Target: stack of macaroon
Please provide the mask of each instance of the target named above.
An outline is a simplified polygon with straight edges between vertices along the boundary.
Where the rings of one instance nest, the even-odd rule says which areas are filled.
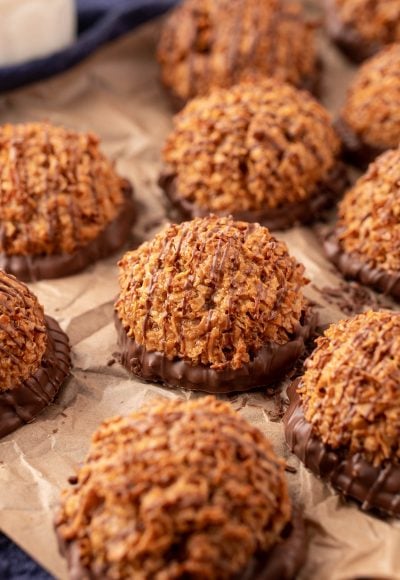
[[[28,281],[57,278],[79,272],[94,261],[110,254],[122,247],[128,237],[135,213],[131,184],[116,173],[113,165],[100,150],[98,138],[94,135],[81,133],[44,123],[28,123],[17,125],[5,125],[0,128],[0,306],[1,363],[0,380],[0,436],[4,436],[32,420],[54,400],[61,386],[70,374],[71,362],[68,338],[55,320],[45,314],[36,297],[21,280]]]
[[[281,385],[314,337],[318,318],[304,291],[308,283],[304,267],[270,231],[310,224],[339,202],[337,222],[324,241],[326,254],[344,275],[400,299],[400,42],[400,11],[390,0],[374,3],[363,0],[326,0],[329,35],[351,59],[369,58],[357,73],[336,121],[307,89],[318,96],[323,69],[315,45],[314,23],[308,22],[298,2],[278,0],[186,0],[165,21],[158,49],[162,80],[175,106],[180,108],[163,150],[163,167],[159,181],[176,221],[120,259],[119,292],[114,313],[122,366],[141,380],[218,395]],[[227,405],[210,396],[201,399],[156,401],[127,416],[107,419],[94,434],[87,458],[61,500],[55,523],[59,543],[73,578],[204,578],[229,579],[294,578],[305,561],[306,539],[302,515],[290,499],[282,460],[276,456],[269,441]],[[128,240],[136,213],[132,187],[100,150],[99,138],[43,123],[4,126],[0,130],[0,267],[0,330],[3,356],[0,368],[0,437],[32,420],[55,398],[71,367],[68,339],[53,319],[46,317],[34,294],[11,274],[26,281],[70,275],[122,248]],[[290,403],[284,421],[287,444],[307,468],[368,510],[377,510],[381,515],[400,517],[400,314],[394,311],[368,312],[330,326],[318,341],[300,376],[288,388]],[[351,188],[347,164],[353,164],[366,171]]]

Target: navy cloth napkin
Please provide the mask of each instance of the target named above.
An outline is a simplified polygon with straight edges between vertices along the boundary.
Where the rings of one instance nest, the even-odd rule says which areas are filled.
[[[39,580],[50,580],[51,576],[44,571],[23,552],[4,536],[0,534],[0,580],[28,580],[32,579]]]
[[[114,39],[141,24],[163,13],[177,3],[177,0],[77,0],[78,8],[78,38],[74,45],[49,57],[38,59],[17,66],[0,68],[0,91],[10,90],[25,84],[47,78],[68,69],[86,57],[103,44]],[[44,571],[13,543],[0,532],[0,580],[50,580],[51,576]]]
[[[78,12],[78,38],[73,45],[48,57],[36,59],[22,64],[5,67],[0,67],[0,91],[7,91],[32,82],[47,78],[68,69],[89,55],[103,44],[121,35],[152,18],[163,13],[177,3],[177,0],[77,0]]]

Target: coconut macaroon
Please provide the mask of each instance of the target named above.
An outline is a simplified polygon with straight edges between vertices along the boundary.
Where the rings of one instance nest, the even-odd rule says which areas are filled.
[[[99,139],[95,135],[79,133],[45,123],[30,123],[17,125],[3,125],[0,129],[0,266],[23,280],[61,277],[77,272],[96,260],[109,254],[120,248],[128,236],[134,215],[131,187],[127,181],[118,176],[111,162],[104,156],[99,147]]]
[[[400,6],[398,0],[380,0],[371,2],[370,0],[324,0],[326,15],[326,26],[330,36],[349,58],[357,62],[361,61],[372,56],[386,45],[400,41]]]
[[[313,25],[305,21],[301,4],[297,1],[267,0],[260,2],[256,0],[186,0],[171,13],[164,24],[158,50],[158,56],[161,67],[162,80],[177,106],[181,106],[191,98],[208,93],[210,89],[217,87],[229,87],[248,77],[256,78],[266,76],[275,78],[314,91],[318,86],[319,66],[316,54]]]
[[[185,215],[190,217],[207,215],[211,212],[249,221],[259,221],[271,229],[283,229],[299,222],[308,222],[318,217],[322,209],[330,205],[342,192],[347,185],[347,175],[343,165],[338,159],[340,152],[340,142],[332,125],[329,113],[308,94],[271,78],[255,84],[246,82],[229,89],[217,89],[208,96],[192,100],[174,119],[174,127],[165,144],[163,155],[165,166],[160,178],[160,184],[173,204]]]
[[[224,403],[208,397],[193,401],[153,401],[127,417],[115,417],[104,422],[93,436],[90,451],[83,465],[78,471],[75,485],[63,493],[55,525],[61,549],[68,559],[71,578],[135,578],[144,580],[156,578],[218,578],[222,579],[272,577],[289,579],[295,576],[305,557],[305,535],[301,518],[292,523],[292,509],[284,473],[284,463],[276,457],[268,440]]]
[[[347,159],[358,166],[365,167],[380,154],[389,149],[397,147],[400,143],[400,78],[399,74],[400,64],[400,42],[386,48],[373,58],[369,60],[361,67],[349,89],[345,103],[341,111],[336,127],[343,142],[345,155]]]
[[[286,438],[290,447],[313,472],[326,479],[340,492],[361,502],[363,509],[377,509],[388,515],[400,517],[400,447],[399,443],[400,417],[400,312],[374,312],[370,311],[332,325],[317,342],[317,348],[306,362],[304,376],[289,389],[291,405],[285,417]]]
[[[67,376],[71,365],[69,351],[68,339],[55,320],[45,316],[43,309],[35,297],[25,285],[12,276],[0,270],[0,336],[1,348],[0,371],[0,437],[5,436],[24,424],[32,421],[44,408],[50,404]]]
[[[346,277],[356,279],[363,283],[392,296],[398,301],[400,298],[400,148],[385,153],[372,163],[367,171],[346,194],[339,206],[337,225],[327,237],[324,244],[326,253],[331,260]]]
[[[307,281],[304,275],[304,268],[289,255],[285,244],[274,239],[267,229],[258,225],[211,216],[167,227],[152,240],[141,245],[137,250],[126,253],[120,262],[120,295],[115,307],[122,363],[129,371],[146,380],[163,382],[168,385],[213,392],[243,391],[275,382],[288,371],[302,352],[315,323],[315,317],[302,291]]]

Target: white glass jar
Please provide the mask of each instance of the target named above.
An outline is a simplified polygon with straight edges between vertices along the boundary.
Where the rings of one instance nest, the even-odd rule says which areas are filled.
[[[12,65],[49,55],[64,48],[73,42],[76,32],[76,9],[74,0],[0,0],[0,66]]]

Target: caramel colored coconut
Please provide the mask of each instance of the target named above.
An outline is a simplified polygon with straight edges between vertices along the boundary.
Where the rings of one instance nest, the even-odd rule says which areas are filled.
[[[259,221],[273,229],[288,227],[299,221],[309,221],[317,217],[319,211],[337,198],[347,184],[346,175],[342,165],[338,160],[340,153],[340,142],[332,126],[329,113],[309,95],[283,83],[270,79],[255,83],[242,83],[230,89],[215,90],[209,96],[196,99],[189,103],[174,119],[174,128],[166,142],[163,155],[165,167],[159,182],[172,202],[185,215],[193,217],[213,212],[223,215],[231,214],[240,219]]]
[[[304,276],[304,268],[289,256],[286,246],[272,237],[268,230],[260,225],[236,222],[231,218],[220,218],[209,216],[166,228],[151,241],[126,254],[120,262],[120,295],[116,305],[117,323],[122,351],[122,362],[130,370],[143,378],[212,391],[222,389],[244,390],[272,380],[291,365],[302,351],[314,319],[301,289],[307,282]]]
[[[161,67],[163,83],[171,94],[176,104],[181,105],[193,97],[206,94],[211,88],[231,86],[246,78],[273,77],[303,88],[312,89],[316,87],[319,72],[314,43],[314,27],[304,20],[301,4],[297,1],[265,0],[261,3],[257,0],[186,0],[172,12],[164,25],[159,45],[158,56]]]
[[[282,541],[282,534],[291,517],[291,508],[284,473],[283,462],[276,457],[268,440],[232,410],[229,405],[208,397],[194,401],[154,401],[125,417],[118,417],[106,420],[94,434],[88,457],[78,472],[76,485],[63,493],[60,507],[56,520],[56,528],[62,550],[68,557],[71,578],[158,579],[170,580],[178,578],[236,578],[260,552],[264,555],[265,566],[273,546]]]
[[[38,302],[36,298],[24,284],[0,270],[0,338],[1,348],[0,371],[0,393],[6,390],[16,388],[22,382],[32,375],[39,365],[47,346],[47,336],[46,325],[43,308]]]
[[[396,299],[400,299],[400,149],[388,151],[371,164],[368,170],[346,194],[339,206],[338,219],[335,229],[325,242],[325,248],[328,256],[347,277],[355,278],[384,292],[393,295]]]
[[[24,279],[62,276],[78,271],[96,259],[119,248],[127,236],[133,217],[133,211],[129,184],[117,175],[112,163],[100,151],[99,140],[95,135],[79,133],[45,123],[30,123],[18,125],[5,125],[0,128],[0,265]],[[122,233],[116,235],[118,228]]]
[[[338,45],[352,60],[359,62],[373,55],[386,45],[400,41],[400,6],[398,0],[380,0],[376,1],[364,0],[324,0],[326,9],[326,23],[329,34]]]
[[[330,482],[332,486],[342,494],[360,502],[362,509],[379,511],[384,515],[400,517],[400,447],[399,443],[400,419],[400,313],[384,311],[376,312],[369,311],[331,325],[317,343],[317,348],[306,362],[304,375],[288,389],[290,406],[284,418],[286,439],[291,449],[311,471]]]
[[[388,149],[396,147],[400,144],[400,109],[398,105],[400,98],[400,42],[386,48],[373,58],[367,61],[359,70],[349,90],[337,124],[338,130],[343,140],[345,151],[350,161],[364,167],[378,155]]]
[[[306,371],[302,378],[299,390],[306,418],[313,426],[314,431],[324,443],[335,449],[346,448],[350,454],[361,453],[373,464],[378,465],[386,460],[400,461],[399,433],[400,427],[400,314],[391,312],[374,312],[370,311],[331,326],[317,342],[317,348],[306,364]]]
[[[0,270],[0,342],[1,346],[0,369],[0,437],[7,435],[19,427],[31,421],[48,405],[52,402],[63,382],[68,375],[71,364],[70,360],[68,339],[55,321],[45,315],[42,307],[29,289],[14,277]]]

